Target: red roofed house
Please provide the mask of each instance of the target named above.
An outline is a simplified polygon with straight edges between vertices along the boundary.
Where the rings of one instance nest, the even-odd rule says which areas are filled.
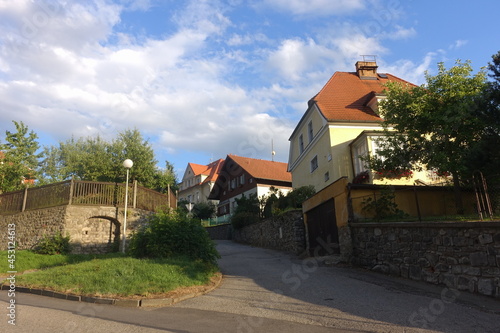
[[[318,192],[341,177],[346,177],[352,182],[356,176],[368,174],[367,183],[413,184],[417,180],[428,182],[432,181],[425,171],[418,173],[414,172],[412,178],[390,179],[378,179],[366,166],[360,157],[369,154],[375,154],[377,148],[376,139],[383,135],[381,125],[383,121],[378,112],[378,102],[385,97],[384,93],[385,85],[388,81],[394,81],[406,84],[410,83],[391,74],[376,73],[378,67],[375,61],[357,61],[355,72],[336,72],[316,96],[308,101],[308,108],[291,135],[288,169],[292,174],[294,188],[306,185],[313,185]]]
[[[179,191],[179,200],[185,200],[192,203],[208,202],[209,201],[208,197],[218,177],[222,165],[224,161],[222,158],[207,165],[201,165],[193,163],[189,163],[185,171]]]
[[[230,154],[226,158],[221,168],[219,175],[210,195],[208,199],[219,200],[217,215],[221,216],[233,213],[237,205],[235,199],[240,198],[244,195],[248,197],[252,194],[256,194],[259,198],[270,193],[270,188],[273,187],[285,194],[292,189],[292,179],[291,175],[287,170],[287,163],[264,160],[242,157]]]

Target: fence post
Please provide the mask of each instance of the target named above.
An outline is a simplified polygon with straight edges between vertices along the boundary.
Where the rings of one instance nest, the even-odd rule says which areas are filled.
[[[133,192],[133,206],[134,210],[136,208],[137,198],[137,193],[138,187],[137,180],[134,180],[134,184],[133,187],[134,185]]]
[[[72,203],[73,194],[74,190],[74,177],[73,175],[70,181],[70,187],[69,196],[68,205],[71,205]]]
[[[23,199],[22,208],[21,212],[24,212],[26,207],[27,198],[28,192],[28,187],[26,186],[24,190],[24,194]]]
[[[167,201],[169,211],[171,207],[171,191],[170,186],[171,185],[167,184]]]
[[[417,211],[417,215],[418,215],[419,222],[422,222],[420,208],[418,198],[416,187],[413,187],[415,199]]]

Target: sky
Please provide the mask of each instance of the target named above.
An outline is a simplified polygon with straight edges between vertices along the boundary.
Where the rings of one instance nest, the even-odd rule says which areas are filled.
[[[73,138],[100,136],[110,141],[125,129],[138,129],[153,147],[160,168],[168,161],[173,164],[180,180],[188,163],[206,164],[230,154],[254,158],[287,162],[290,135],[307,108],[307,101],[317,94],[336,71],[354,71],[355,62],[362,59],[362,55],[376,55],[379,73],[387,72],[416,84],[425,83],[425,73],[435,74],[439,61],[451,68],[457,59],[470,60],[475,71],[486,65],[500,49],[498,21],[499,0],[432,0],[103,0],[0,0],[0,143],[5,139],[5,131],[15,131],[13,121],[21,121],[38,135],[40,145],[48,147]]]

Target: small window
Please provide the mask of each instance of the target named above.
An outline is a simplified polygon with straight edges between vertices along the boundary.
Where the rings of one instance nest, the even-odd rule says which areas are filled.
[[[241,186],[245,184],[245,176],[243,173],[240,177],[240,186]]]
[[[327,172],[324,174],[324,178],[325,182],[329,180],[330,179],[329,174],[329,172]]]
[[[308,134],[309,142],[311,142],[313,138],[313,125],[311,120],[308,124]]]
[[[310,163],[311,171],[311,172],[315,171],[318,167],[318,160],[316,155],[311,161]]]
[[[301,154],[304,150],[304,143],[303,136],[302,133],[299,137],[299,153]]]

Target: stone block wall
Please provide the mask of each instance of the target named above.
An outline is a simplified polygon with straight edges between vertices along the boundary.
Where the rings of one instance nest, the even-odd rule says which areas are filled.
[[[209,235],[212,240],[230,240],[232,237],[232,228],[231,224],[226,224],[222,225],[205,227]]]
[[[61,232],[64,236],[69,235],[73,253],[103,253],[116,251],[121,235],[121,224],[123,220],[123,209],[118,209],[114,207],[64,205],[44,209],[30,210],[11,215],[0,216],[0,230],[6,231],[0,233],[0,250],[6,250],[8,245],[7,234],[7,224],[16,224],[16,241],[18,250],[32,249],[44,236],[51,236]],[[127,215],[127,237],[137,228],[152,212],[137,209],[129,209]]]
[[[16,246],[18,250],[32,249],[45,235],[53,235],[60,232],[64,235],[65,218],[67,205],[48,208],[31,211],[27,211],[12,215],[6,215],[0,216],[0,250],[6,250],[8,245],[7,234],[7,226],[10,224],[15,224],[16,236],[15,234]]]
[[[500,222],[481,222],[439,223],[360,223],[351,225],[351,233],[353,248],[352,263],[379,272],[435,284],[441,284],[451,288],[489,296],[500,297]]]
[[[300,254],[305,251],[306,244],[305,229],[302,211],[297,210],[288,212],[280,216],[269,218],[260,222],[238,229],[233,230],[232,237],[234,241],[260,247],[279,250],[296,254]]]

